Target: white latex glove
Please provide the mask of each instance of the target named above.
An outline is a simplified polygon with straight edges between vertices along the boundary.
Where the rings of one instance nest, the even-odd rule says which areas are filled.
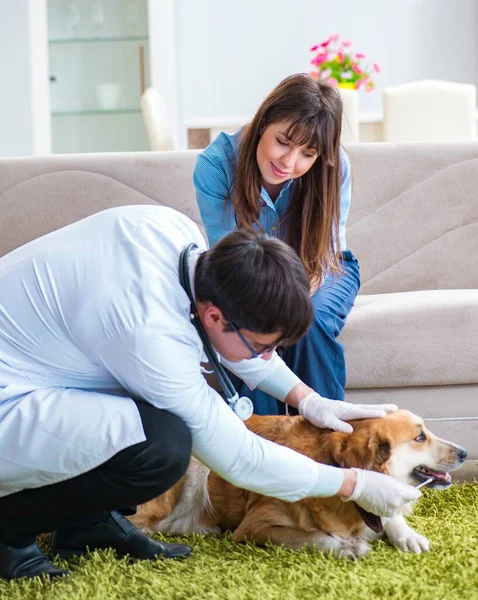
[[[315,426],[323,428],[329,428],[344,433],[349,433],[353,431],[352,426],[343,420],[374,418],[379,417],[383,417],[389,412],[393,412],[397,410],[397,406],[393,404],[365,405],[327,399],[314,392],[312,392],[299,402],[298,408],[298,412]]]
[[[367,511],[381,517],[391,517],[397,514],[401,507],[405,504],[411,501],[417,500],[421,494],[420,490],[408,485],[402,483],[385,474],[371,471],[353,468],[357,475],[357,481],[353,493],[347,498],[342,497],[343,501],[353,501]]]

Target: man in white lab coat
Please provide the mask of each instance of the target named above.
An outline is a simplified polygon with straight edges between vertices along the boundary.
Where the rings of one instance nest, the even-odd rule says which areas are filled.
[[[189,276],[202,326],[223,363],[251,387],[258,387],[298,408],[300,413],[316,425],[344,431],[352,429],[342,419],[380,417],[396,406],[361,406],[324,399],[302,383],[273,351],[277,345],[295,342],[308,328],[312,315],[307,277],[296,255],[286,244],[258,233],[234,232],[210,250],[196,225],[183,215],[171,209],[154,206],[129,206],[106,210],[29,243],[0,259],[0,575],[8,579],[43,574],[56,578],[67,573],[50,562],[35,542],[37,534],[51,530],[52,553],[67,557],[96,548],[113,547],[119,554],[142,558],[188,556],[191,547],[157,542],[135,529],[124,515],[134,513],[134,507],[169,489],[185,473],[191,453],[232,484],[292,502],[305,497],[340,495],[379,515],[390,516],[406,502],[418,498],[419,492],[382,474],[324,466],[293,451],[253,435],[202,376],[203,344],[190,319],[190,301],[178,279],[178,262],[181,251],[193,241],[199,249],[189,259]]]

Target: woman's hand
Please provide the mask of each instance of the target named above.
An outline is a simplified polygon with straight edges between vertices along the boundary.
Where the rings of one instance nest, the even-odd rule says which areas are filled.
[[[343,421],[355,419],[361,419],[383,417],[389,412],[393,412],[397,410],[397,406],[393,404],[365,405],[327,399],[322,397],[315,392],[311,392],[298,403],[298,410],[300,414],[317,427],[328,428],[344,433],[349,433],[353,431],[352,425]]]

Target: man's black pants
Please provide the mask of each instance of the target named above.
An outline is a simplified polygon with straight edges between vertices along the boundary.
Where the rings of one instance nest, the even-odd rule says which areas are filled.
[[[134,514],[136,505],[141,504],[168,490],[182,477],[188,466],[191,453],[191,432],[182,420],[175,415],[142,402],[136,402],[142,420],[146,441],[131,446],[121,451],[106,462],[94,469],[76,477],[48,486],[25,490],[0,498],[0,541],[12,546],[21,547],[31,544],[38,534],[62,528],[88,523],[88,517],[93,524],[97,516],[115,509],[125,514]]]

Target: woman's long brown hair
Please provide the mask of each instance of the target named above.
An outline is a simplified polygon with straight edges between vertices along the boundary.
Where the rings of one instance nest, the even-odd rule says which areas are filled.
[[[312,285],[317,284],[326,271],[338,272],[341,169],[340,154],[340,141],[342,117],[342,103],[338,90],[305,74],[296,74],[285,79],[266,97],[252,120],[242,131],[234,188],[231,192],[237,227],[250,229],[255,225],[259,226],[260,206],[261,174],[256,160],[257,147],[262,133],[266,127],[274,123],[290,122],[286,135],[295,145],[306,145],[317,149],[318,156],[311,169],[293,183],[289,207],[284,219],[287,230],[287,241],[301,258]]]

